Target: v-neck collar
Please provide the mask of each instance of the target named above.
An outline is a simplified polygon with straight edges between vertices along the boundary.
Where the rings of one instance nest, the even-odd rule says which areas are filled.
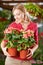
[[[23,28],[24,31],[28,31],[27,30],[32,22],[30,20],[30,23],[28,24],[26,29],[24,29],[21,23],[18,23],[14,22],[18,25],[16,26],[20,26],[22,30]]]
[[[21,25],[22,29],[26,31],[32,22],[30,22],[27,26],[27,28],[25,30],[20,22],[19,24]]]

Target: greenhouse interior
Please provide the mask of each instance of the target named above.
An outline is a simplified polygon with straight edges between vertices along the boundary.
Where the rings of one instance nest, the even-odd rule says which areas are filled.
[[[12,21],[15,21],[14,17],[12,13],[12,11],[13,7],[14,7],[19,3],[23,5],[24,5],[24,6],[26,9],[28,13],[27,12],[29,19],[30,17],[31,21],[36,23],[38,28],[38,47],[36,51],[35,51],[33,55],[33,59],[31,61],[32,65],[43,65],[43,0],[0,0],[0,65],[5,65],[6,54],[5,56],[4,54],[1,47],[1,43],[4,38],[4,31],[6,27],[7,29],[10,23],[11,25]],[[12,63],[12,65],[13,65],[13,64]]]

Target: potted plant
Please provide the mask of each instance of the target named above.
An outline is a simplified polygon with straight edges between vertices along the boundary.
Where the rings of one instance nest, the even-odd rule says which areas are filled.
[[[27,10],[30,14],[30,15],[34,17],[34,16],[38,18],[42,18],[43,17],[42,13],[43,13],[41,8],[36,4],[31,3],[27,3],[29,4],[24,5]]]
[[[26,31],[22,31],[23,35],[23,36],[18,42],[17,51],[21,52],[20,53],[20,57],[21,59],[25,59],[27,54],[28,54],[28,48],[34,44],[35,42],[33,34],[33,31],[29,30],[28,31],[24,32]]]
[[[29,46],[27,42],[28,40],[23,38],[22,39],[18,41],[17,51],[21,52],[20,53],[20,57],[21,59],[25,59],[27,54],[27,47]],[[26,43],[27,43],[27,44],[26,45]]]
[[[14,47],[13,43],[10,41],[9,41],[7,46],[8,50],[8,53],[12,56],[17,56],[17,51],[16,46]]]
[[[8,40],[8,41],[7,45],[6,45],[8,49],[8,53],[12,56],[17,56],[17,52],[18,40],[20,39],[21,35],[19,31],[15,29],[15,30],[12,31],[12,33],[9,33],[5,34],[5,38],[4,39]]]
[[[5,39],[9,41],[8,42],[7,45],[6,45],[8,49],[8,53],[12,56],[17,56],[17,52],[19,52],[20,55],[18,56],[22,59],[25,59],[28,52],[28,48],[32,46],[35,42],[34,37],[34,32],[31,30],[26,31],[22,30],[24,31],[19,31],[15,29],[15,30],[12,31],[12,33],[9,33],[5,34]]]

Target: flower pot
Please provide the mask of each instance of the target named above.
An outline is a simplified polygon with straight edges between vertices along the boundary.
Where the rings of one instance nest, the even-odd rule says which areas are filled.
[[[25,59],[27,54],[27,50],[21,50],[20,53],[20,57],[21,59]]]
[[[17,56],[17,49],[15,48],[8,48],[8,53],[12,56]]]

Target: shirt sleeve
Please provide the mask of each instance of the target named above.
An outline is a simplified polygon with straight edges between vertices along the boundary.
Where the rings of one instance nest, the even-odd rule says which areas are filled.
[[[34,35],[36,43],[37,45],[38,43],[38,30],[37,23],[35,27],[36,29]]]
[[[15,22],[12,22],[8,27],[8,28],[13,27],[13,29],[16,25]]]

